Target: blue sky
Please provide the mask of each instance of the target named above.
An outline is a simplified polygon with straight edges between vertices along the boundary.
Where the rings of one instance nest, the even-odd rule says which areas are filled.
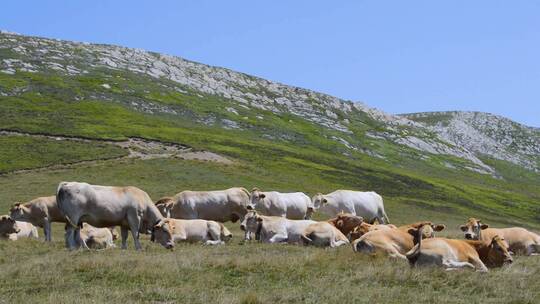
[[[202,1],[32,1],[2,1],[0,12],[0,28],[24,34],[80,41],[115,44],[177,55],[191,60],[224,67],[288,84],[312,89],[355,101],[361,101],[390,113],[445,110],[476,110],[498,114],[529,125],[540,127],[540,1],[313,1]]]

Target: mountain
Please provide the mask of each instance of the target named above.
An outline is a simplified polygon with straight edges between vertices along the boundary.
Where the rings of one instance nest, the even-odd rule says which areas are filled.
[[[456,208],[493,208],[530,219],[537,210],[536,202],[540,194],[536,188],[540,179],[540,130],[522,125],[504,118],[484,113],[460,112],[444,112],[391,115],[361,103],[271,81],[226,69],[194,62],[173,56],[124,47],[26,36],[2,32],[0,38],[0,128],[12,132],[53,135],[94,140],[120,141],[135,138],[182,144],[196,150],[205,150],[224,155],[243,164],[276,172],[293,168],[316,170],[339,185],[377,190],[396,200],[403,198],[430,206],[440,204],[454,204]],[[488,197],[484,187],[501,191]],[[508,208],[509,204],[522,206],[514,211]],[[520,184],[520,192],[511,187]]]

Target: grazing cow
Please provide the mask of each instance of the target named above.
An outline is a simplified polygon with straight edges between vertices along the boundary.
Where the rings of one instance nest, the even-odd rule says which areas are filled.
[[[484,224],[479,220],[474,218],[470,218],[465,225],[460,226],[460,228],[464,233],[465,239],[488,241],[492,240],[495,235],[497,235],[504,239],[508,246],[510,251],[516,253],[521,253],[527,255],[536,255],[540,254],[540,236],[521,227],[503,228],[489,228],[488,224]]]
[[[338,229],[334,225],[329,222],[316,222],[316,223],[309,225],[304,231],[301,237],[304,245],[313,245],[321,247],[332,247],[330,248],[338,247],[342,245],[349,244],[348,238]]]
[[[213,191],[183,191],[171,198],[166,197],[161,199],[156,203],[163,216],[178,219],[198,219],[211,220],[221,222],[242,220],[247,211],[247,206],[249,203],[249,193],[245,188],[230,188],[225,190]]]
[[[10,217],[18,221],[28,222],[36,226],[43,228],[45,237],[45,240],[50,242],[52,240],[51,233],[51,222],[57,222],[66,223],[66,220],[58,208],[56,200],[56,196],[51,196],[47,197],[39,197],[26,203],[15,203],[10,210]]]
[[[350,233],[350,237],[349,237],[351,242],[359,238],[370,231],[378,230],[391,229],[397,229],[396,225],[390,224],[387,225],[383,224],[378,224],[378,225],[362,222],[362,223],[354,228]]]
[[[207,245],[218,245],[223,244],[232,238],[232,233],[221,223],[214,221],[201,220],[197,219],[187,220],[171,219],[167,218],[154,226],[152,238],[166,248],[171,250],[174,246],[175,242],[180,242],[184,241],[193,242],[203,242]]]
[[[142,248],[139,241],[139,232],[145,227],[152,227],[164,218],[153,203],[147,193],[135,187],[115,187],[91,185],[86,183],[72,182],[63,182],[59,184],[57,192],[57,199],[58,207],[64,215],[69,224],[66,233],[67,247],[73,249],[77,247],[76,238],[76,229],[84,222],[99,228],[116,226],[117,225],[121,227],[122,244],[122,249],[127,249],[127,242],[128,230],[130,230],[137,250]]]
[[[344,212],[363,217],[365,221],[372,223],[376,220],[381,224],[388,224],[389,220],[385,212],[382,197],[378,194],[374,192],[363,192],[347,190],[338,190],[325,195],[319,193],[312,198],[313,212],[319,210],[331,217],[335,216],[340,212]]]
[[[15,240],[25,237],[38,238],[38,233],[36,227],[29,223],[25,222],[17,221],[6,215],[0,216],[0,239],[4,239]]]
[[[285,218],[300,220],[305,219],[307,220],[311,218],[312,210],[313,210],[311,202],[308,196],[301,192],[289,193],[282,193],[274,191],[268,192],[262,192],[257,188],[253,188],[250,197],[250,204],[247,209],[258,210],[261,214],[269,216],[274,216],[287,217]]]
[[[433,238],[424,240],[417,236],[418,242],[414,248],[407,253],[406,256],[412,266],[429,265],[443,266],[447,271],[469,267],[481,272],[487,272],[489,267],[499,267],[508,263],[512,263],[513,260],[502,237],[496,235],[489,241],[461,240],[441,238]],[[417,233],[422,234],[423,227],[421,227]]]
[[[444,229],[445,225],[435,225],[430,222],[421,222],[398,227],[397,229],[381,229],[370,231],[354,241],[352,244],[354,252],[361,252],[370,254],[374,254],[378,252],[382,252],[393,258],[397,258],[406,259],[405,254],[412,249],[415,244],[418,243],[417,232],[420,227],[424,227],[422,234],[423,238],[430,238],[434,236],[434,231],[440,231]]]
[[[310,220],[291,220],[283,217],[273,216],[266,216],[260,215],[255,211],[251,209],[246,215],[240,227],[245,232],[245,240],[249,240],[252,233],[255,234],[257,240],[259,240],[265,243],[300,243],[302,234],[309,225],[317,222]]]

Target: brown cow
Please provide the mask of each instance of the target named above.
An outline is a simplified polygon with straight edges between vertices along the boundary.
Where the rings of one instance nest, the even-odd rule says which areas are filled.
[[[503,239],[499,236],[495,236],[488,242],[483,241],[461,240],[442,238],[434,238],[423,240],[418,236],[422,233],[423,227],[421,227],[417,233],[418,244],[405,255],[412,266],[423,265],[432,265],[441,266],[448,270],[453,270],[468,267],[475,269],[482,272],[487,272],[489,267],[499,267],[508,263],[512,263],[513,260]]]
[[[494,228],[489,228],[488,224],[483,224],[480,219],[470,218],[465,225],[460,226],[460,228],[464,233],[465,239],[489,241],[495,236],[497,235],[504,239],[508,246],[510,251],[517,253],[522,253],[526,255],[536,255],[540,254],[540,236],[521,227],[504,228],[500,229]]]
[[[436,225],[431,222],[420,222],[403,226],[394,229],[382,229],[370,231],[352,243],[353,249],[356,252],[362,252],[372,254],[379,252],[383,252],[392,257],[406,259],[405,253],[411,250],[418,241],[417,232],[420,227],[425,226],[422,233],[422,238],[430,238],[434,236],[434,231],[440,231],[444,229],[445,225]]]

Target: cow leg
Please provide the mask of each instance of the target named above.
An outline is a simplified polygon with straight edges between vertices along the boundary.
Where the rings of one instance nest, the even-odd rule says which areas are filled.
[[[215,224],[215,223],[208,222],[208,235],[211,240],[208,240],[204,243],[207,245],[216,245],[223,244],[225,243],[221,241],[221,228],[220,226]]]
[[[338,247],[344,245],[349,243],[343,240],[337,240],[339,241],[332,240],[330,244],[330,247],[333,248]]]
[[[217,240],[208,240],[203,244],[208,245],[219,245],[226,244],[223,241]]]
[[[478,273],[479,272],[488,272],[488,269],[482,261],[478,258],[472,258],[469,262],[471,263]],[[467,265],[465,264],[465,266],[469,266]]]
[[[51,237],[51,225],[50,221],[46,218],[45,217],[43,224],[44,233],[45,237],[45,241],[50,242],[51,242],[52,238]]]
[[[121,248],[123,249],[127,249],[127,245],[128,229],[127,227],[121,226],[121,234],[122,244]]]
[[[142,247],[139,240],[139,228],[140,218],[138,217],[134,218],[130,217],[128,217],[128,221],[133,239],[134,239],[135,247],[136,250],[140,250],[143,248]]]
[[[76,243],[75,234],[76,233],[75,228],[68,224],[66,229],[65,236],[66,241],[66,245],[69,250],[73,250],[77,248],[78,247]]]
[[[452,270],[457,270],[462,269],[467,267],[473,269],[476,267],[472,264],[468,262],[450,261],[446,261],[442,263],[443,267],[445,267],[445,270],[451,271]]]
[[[286,242],[288,238],[286,235],[279,234],[275,234],[275,235],[271,237],[268,241],[270,243],[277,243]]]

